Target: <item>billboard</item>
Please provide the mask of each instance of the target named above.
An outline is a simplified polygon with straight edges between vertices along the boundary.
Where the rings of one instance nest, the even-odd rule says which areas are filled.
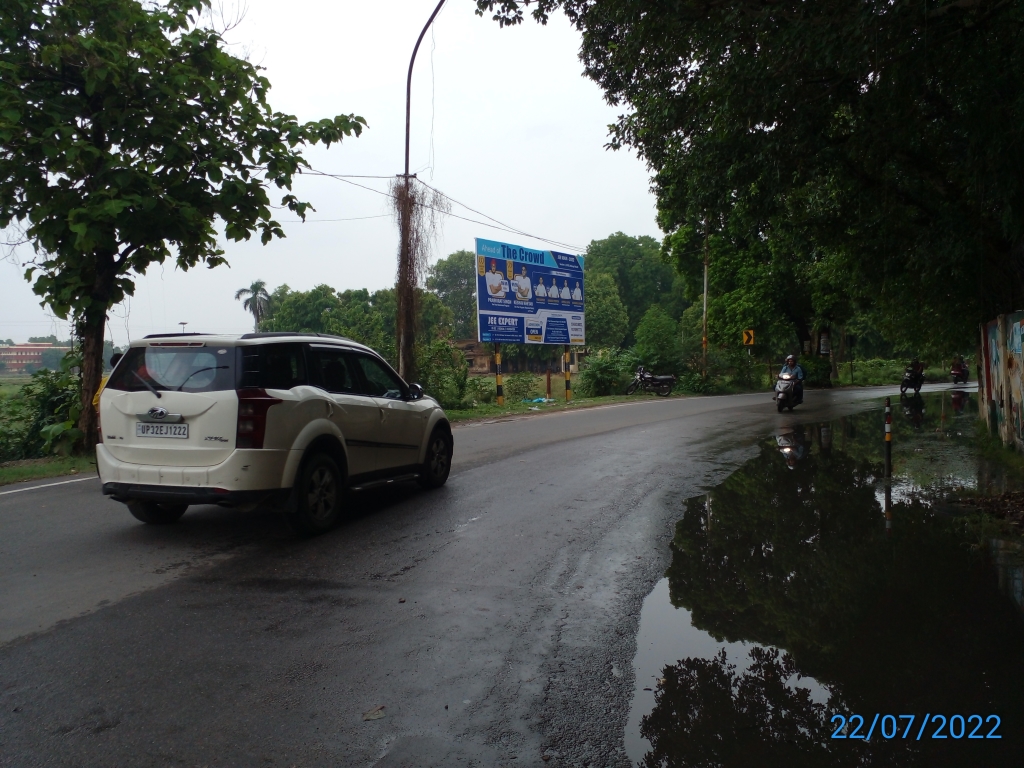
[[[500,242],[476,238],[478,322],[478,338],[481,342],[532,344],[585,344],[585,307],[583,257],[551,251],[543,251]]]

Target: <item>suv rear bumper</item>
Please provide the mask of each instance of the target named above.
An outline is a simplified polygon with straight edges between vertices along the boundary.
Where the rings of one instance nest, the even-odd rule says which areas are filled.
[[[166,488],[175,493],[179,491],[220,489],[230,492],[264,491],[282,488],[285,467],[292,452],[288,450],[262,449],[235,449],[221,464],[199,467],[136,464],[118,460],[104,443],[96,445],[97,469],[104,486]]]
[[[232,506],[260,501],[269,497],[279,496],[282,500],[288,497],[289,489],[246,491],[230,491],[220,488],[153,485],[113,482],[107,482],[102,485],[103,493],[119,501],[138,499],[164,503],[199,505],[212,504]]]

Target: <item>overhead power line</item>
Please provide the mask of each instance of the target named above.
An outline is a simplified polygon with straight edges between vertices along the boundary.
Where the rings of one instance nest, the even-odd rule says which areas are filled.
[[[451,202],[488,220],[483,221],[444,211],[425,205],[423,207],[461,220],[529,238],[561,248],[579,253],[585,251],[585,247],[539,236],[507,224],[452,198],[420,180],[415,180],[421,184],[444,197]],[[391,177],[365,176],[357,176],[327,173],[310,169],[305,173],[335,179],[388,198],[393,199],[392,194],[350,180],[354,178],[393,178]]]

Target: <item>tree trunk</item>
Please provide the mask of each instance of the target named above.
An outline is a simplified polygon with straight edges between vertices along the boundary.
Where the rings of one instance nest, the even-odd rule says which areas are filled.
[[[415,289],[416,277],[412,249],[412,218],[411,179],[406,177],[400,191],[399,210],[400,248],[396,289],[397,316],[396,321],[396,338],[399,373],[407,382],[412,382],[415,375]]]
[[[95,254],[96,273],[90,295],[91,302],[80,316],[76,324],[76,331],[82,344],[82,359],[81,378],[82,382],[81,411],[77,427],[83,432],[82,442],[86,451],[92,451],[99,440],[98,415],[92,403],[101,381],[103,370],[103,345],[107,311],[110,306],[116,275],[115,253],[102,252]]]
[[[83,448],[87,451],[93,451],[98,440],[98,416],[92,402],[101,381],[103,370],[103,356],[105,313],[104,309],[88,310],[84,319],[77,324],[77,331],[82,347],[82,360],[81,377],[82,383],[81,410],[77,427],[83,432]]]

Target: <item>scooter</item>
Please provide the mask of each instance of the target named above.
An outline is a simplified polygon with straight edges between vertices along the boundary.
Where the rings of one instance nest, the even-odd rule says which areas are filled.
[[[959,383],[967,383],[969,379],[969,369],[967,365],[958,363],[956,363],[951,367],[950,374],[954,384]]]
[[[660,396],[666,397],[671,393],[676,382],[676,377],[673,375],[656,376],[646,371],[643,366],[637,368],[633,381],[626,387],[626,394],[631,395],[639,389],[649,392],[652,392]]]
[[[791,412],[794,407],[802,403],[802,394],[797,387],[798,381],[795,374],[787,373],[780,373],[775,386],[775,398],[779,414],[787,407]]]
[[[913,389],[916,395],[918,394],[924,382],[924,377],[922,372],[915,371],[910,365],[906,367],[900,387],[901,395],[905,394],[909,389]]]

